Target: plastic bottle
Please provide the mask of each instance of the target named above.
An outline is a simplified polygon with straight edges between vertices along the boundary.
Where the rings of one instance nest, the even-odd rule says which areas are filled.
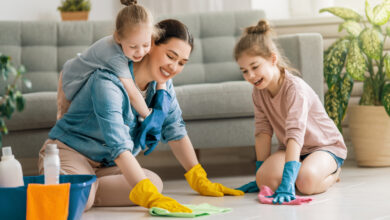
[[[12,153],[12,150],[10,146],[7,146],[2,148],[2,155],[0,165],[0,187],[15,187],[24,186],[23,175],[21,164],[17,161]]]
[[[58,153],[57,145],[55,144],[47,144],[45,151],[44,164],[44,176],[45,184],[59,184],[59,183],[60,161]]]

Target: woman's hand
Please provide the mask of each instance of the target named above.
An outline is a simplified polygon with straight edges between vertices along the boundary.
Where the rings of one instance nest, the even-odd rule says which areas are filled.
[[[144,179],[139,182],[135,186],[130,193],[129,197],[132,202],[143,207],[148,208],[157,207],[165,209],[171,212],[179,212],[192,213],[192,210],[182,205],[175,200],[169,197],[167,197],[161,194],[149,179]]]
[[[207,174],[200,164],[197,164],[186,173],[185,172],[185,177],[187,181],[191,187],[193,189],[202,195],[208,196],[212,196],[221,197],[225,195],[228,195],[239,196],[244,194],[244,192],[240,190],[237,190],[226,187],[219,183],[214,183],[209,180],[208,181]]]

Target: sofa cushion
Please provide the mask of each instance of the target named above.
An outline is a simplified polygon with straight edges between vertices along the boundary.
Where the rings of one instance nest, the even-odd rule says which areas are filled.
[[[57,92],[34,92],[36,93],[23,94],[26,100],[25,109],[21,112],[15,112],[12,116],[12,120],[6,120],[6,124],[10,132],[20,130],[39,129],[46,128],[50,128],[55,125],[56,119],[56,115],[57,109],[56,104]]]
[[[186,120],[215,119],[253,116],[253,110],[252,97],[251,95],[253,87],[245,81],[232,81],[230,82],[200,84],[177,86],[175,88],[178,101],[183,112],[183,119]]]

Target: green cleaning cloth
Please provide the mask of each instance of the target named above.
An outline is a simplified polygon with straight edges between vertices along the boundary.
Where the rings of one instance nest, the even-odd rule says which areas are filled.
[[[189,208],[193,211],[192,213],[172,212],[168,211],[168,210],[156,207],[153,207],[149,209],[149,213],[153,216],[175,217],[186,218],[192,218],[209,215],[213,214],[220,213],[230,212],[233,209],[229,208],[223,208],[217,207],[210,205],[207,203],[202,203],[204,204],[194,205],[183,205]]]

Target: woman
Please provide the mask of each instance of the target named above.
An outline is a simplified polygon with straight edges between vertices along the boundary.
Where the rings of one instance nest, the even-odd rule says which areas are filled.
[[[46,141],[40,152],[39,163],[40,173],[43,173],[43,160],[45,146],[49,143],[57,143],[60,152],[61,166],[61,174],[96,174],[98,178],[97,182],[93,184],[86,208],[90,209],[92,205],[101,206],[126,206],[134,203],[148,208],[155,206],[175,212],[192,212],[174,200],[161,194],[162,186],[162,180],[154,173],[141,167],[134,157],[141,151],[141,147],[132,143],[139,128],[137,124],[137,117],[130,105],[126,90],[115,75],[107,71],[97,70],[75,97],[67,113],[58,121],[49,134],[50,139]],[[181,72],[188,59],[193,47],[193,39],[185,25],[176,20],[164,20],[156,25],[163,31],[162,36],[156,40],[149,54],[140,62],[129,65],[130,70],[134,75],[134,80],[137,86],[146,98],[146,102],[150,104],[155,93],[156,83],[167,82],[167,91],[170,96],[169,110],[162,127],[161,137],[163,142],[168,142],[174,154],[186,171],[185,177],[192,188],[203,195],[215,196],[232,195],[243,195],[242,191],[227,188],[220,184],[210,182],[207,178],[207,174],[200,165],[195,155],[193,147],[187,134],[173,87],[171,78]]]

